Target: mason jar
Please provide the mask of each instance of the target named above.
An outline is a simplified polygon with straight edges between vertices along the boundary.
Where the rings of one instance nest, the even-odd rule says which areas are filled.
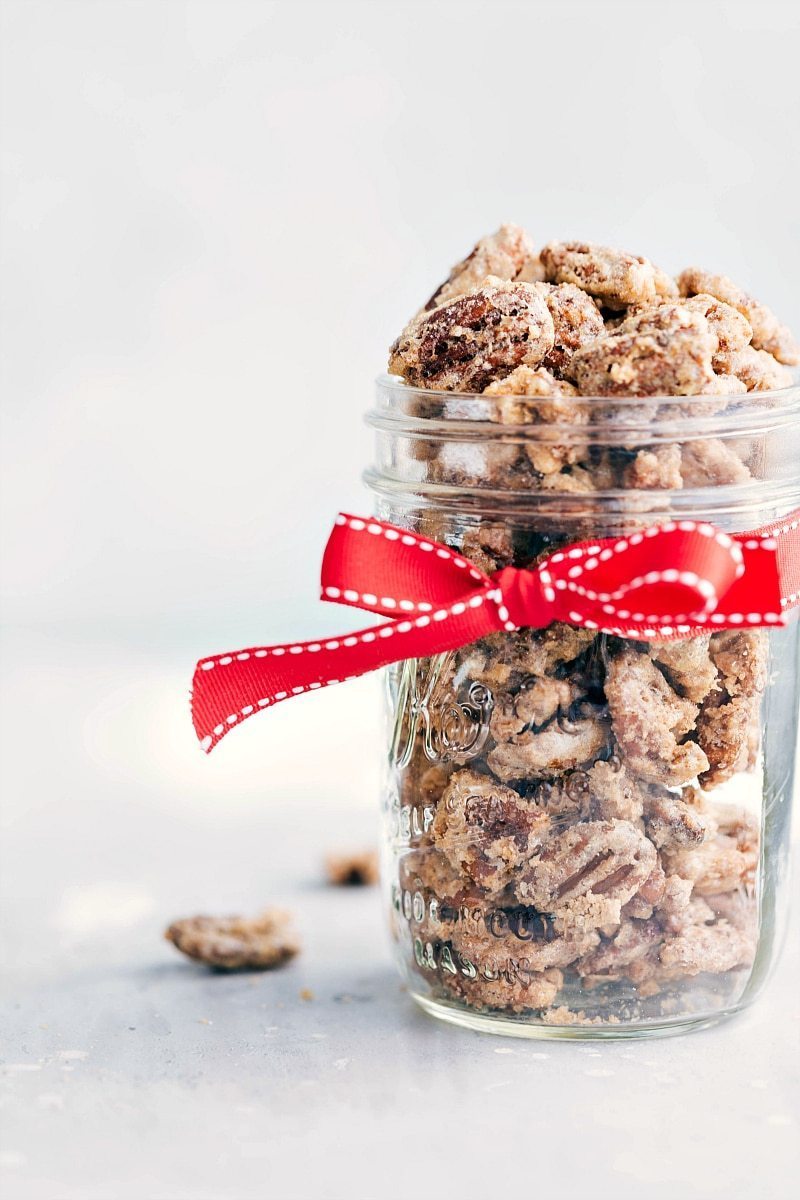
[[[702,1026],[739,1011],[759,994],[775,960],[785,926],[790,808],[794,782],[798,689],[798,624],[711,631],[680,641],[633,640],[567,624],[497,633],[455,651],[387,669],[388,746],[384,800],[383,875],[397,962],[413,999],[428,1012],[451,1023],[514,1036],[587,1038],[656,1035]],[[416,391],[394,376],[383,376],[369,421],[375,432],[375,462],[366,475],[378,517],[448,545],[489,575],[507,566],[528,567],[567,544],[679,520],[707,522],[730,534],[753,529],[784,516],[800,502],[800,388],[724,397],[532,399]]]

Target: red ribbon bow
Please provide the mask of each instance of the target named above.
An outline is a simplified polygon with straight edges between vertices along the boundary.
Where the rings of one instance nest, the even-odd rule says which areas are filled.
[[[678,639],[710,629],[780,625],[800,599],[800,513],[799,509],[784,520],[758,530],[729,536],[710,524],[691,521],[668,522],[625,537],[588,541],[558,550],[530,569],[507,567],[490,577],[447,547],[378,520],[339,514],[322,561],[322,598],[389,617],[384,623],[326,640],[250,648],[200,660],[195,671],[192,695],[192,722],[207,752],[233,727],[255,713],[285,699],[369,672],[402,659],[421,658],[458,648],[495,632],[527,626],[538,628],[560,621],[625,637],[644,639]]]

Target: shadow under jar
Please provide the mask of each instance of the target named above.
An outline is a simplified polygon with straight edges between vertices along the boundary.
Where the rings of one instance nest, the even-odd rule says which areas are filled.
[[[385,796],[384,878],[398,963],[415,1000],[434,1016],[473,1028],[518,1036],[590,1038],[651,1035],[686,1030],[736,1012],[756,997],[774,960],[785,925],[787,857],[798,709],[798,623],[719,631],[681,641],[635,641],[562,624],[496,634],[454,652],[395,665],[387,671],[389,742]],[[783,516],[800,502],[800,389],[713,398],[576,398],[547,413],[545,400],[523,401],[415,390],[385,375],[369,420],[376,433],[376,465],[366,473],[379,517],[455,548],[488,574],[509,565],[526,568],[567,543],[618,535],[677,518],[709,521],[728,533],[752,529]]]

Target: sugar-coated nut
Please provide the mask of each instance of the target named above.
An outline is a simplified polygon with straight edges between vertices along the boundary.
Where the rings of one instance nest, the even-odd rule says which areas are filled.
[[[752,889],[758,861],[759,832],[753,818],[734,806],[729,806],[736,815],[734,826],[706,836],[700,845],[674,848],[665,847],[662,854],[665,870],[670,874],[676,874],[692,883],[694,896],[717,895],[742,888]]]
[[[540,289],[552,317],[554,325],[554,344],[544,360],[544,366],[560,377],[571,378],[570,365],[575,352],[604,333],[604,322],[598,307],[585,291],[571,283],[562,283],[557,285],[539,284]]]
[[[452,997],[466,1001],[471,1007],[480,1010],[493,1010],[521,1013],[542,1009],[552,1004],[563,984],[563,974],[558,968],[534,969],[531,965],[527,947],[515,947],[517,957],[503,956],[495,946],[491,957],[483,957],[472,951],[472,957],[455,949],[445,960],[446,968],[440,971],[439,982],[444,992]]]
[[[608,744],[609,730],[607,722],[598,715],[579,717],[567,722],[553,721],[540,731],[525,731],[512,742],[498,743],[488,754],[486,760],[491,771],[504,781],[555,777],[592,761],[600,755]]]
[[[586,788],[589,800],[589,812],[594,820],[623,820],[635,823],[641,818],[643,810],[643,800],[641,791],[636,785],[619,758],[615,756],[609,760],[596,762],[586,773]]]
[[[197,916],[173,922],[163,935],[188,957],[219,970],[268,969],[282,965],[299,952],[299,942],[291,930],[290,914],[278,909],[269,909],[256,918]]]
[[[514,557],[514,549],[513,540],[506,524],[498,523],[484,523],[479,526],[470,528],[465,531],[461,540],[460,553],[485,574],[490,575],[511,563]]]
[[[722,973],[741,966],[748,966],[752,963],[754,948],[751,939],[726,921],[718,921],[711,925],[697,924],[678,935],[667,939],[660,948],[659,961],[668,974],[678,977],[693,976],[703,972]]]
[[[541,853],[518,875],[516,888],[520,899],[535,906],[538,910],[558,915],[564,913],[578,897],[588,897],[618,900],[621,905],[630,900],[654,869],[657,859],[655,847],[637,827],[628,821],[611,820],[596,822],[581,822],[550,838]]]
[[[712,358],[717,340],[710,332],[708,321],[701,313],[692,311],[678,303],[665,303],[655,308],[645,310],[627,319],[615,330],[589,343],[574,354],[571,364],[571,375],[583,395],[620,396],[695,395],[702,392],[713,378]]]
[[[701,634],[690,638],[673,641],[651,641],[648,645],[650,657],[663,670],[672,686],[683,696],[696,703],[700,703],[715,686],[717,679],[717,667],[710,654],[710,634]]]
[[[750,343],[753,331],[746,317],[734,307],[708,294],[700,293],[683,300],[683,306],[692,311],[700,312],[708,321],[710,331],[716,340],[715,354],[736,352],[742,350]]]
[[[622,978],[630,974],[631,965],[644,959],[653,959],[657,955],[658,947],[664,938],[657,921],[650,919],[641,920],[627,918],[622,922],[612,936],[604,938],[598,947],[575,963],[575,968],[581,976],[603,977],[607,980]]]
[[[721,372],[739,379],[748,392],[771,391],[791,386],[793,379],[792,372],[780,363],[766,351],[755,349],[751,346],[747,346],[743,349],[729,352],[720,351],[715,355],[714,362],[715,368]]]
[[[668,933],[673,934],[681,932],[694,922],[690,909],[693,881],[675,873],[666,874],[663,894],[655,906],[655,915],[663,929]]]
[[[647,654],[626,647],[609,660],[605,687],[614,733],[627,767],[646,780],[669,784],[686,783],[708,768],[708,760],[699,745],[682,740],[693,730],[698,710],[695,704],[675,692]]]
[[[541,276],[541,267],[538,274],[532,273],[533,265],[538,261],[531,238],[525,230],[512,223],[505,223],[494,233],[481,238],[467,257],[452,268],[447,281],[440,286],[425,305],[425,310],[428,311],[456,297],[480,287],[485,278],[490,275],[508,281],[517,279],[523,271],[523,279],[529,282]]]
[[[325,866],[328,882],[334,886],[370,886],[376,884],[379,878],[378,853],[374,850],[367,850],[344,853],[332,853],[326,857]]]
[[[399,883],[401,888],[411,894],[419,891],[429,899],[433,898],[454,907],[463,906],[479,910],[486,898],[486,893],[469,877],[454,868],[444,854],[432,847],[422,847],[404,853],[399,862]],[[425,906],[426,916],[420,924],[424,924],[426,934],[439,936],[443,930],[438,923],[439,915],[439,905],[433,905],[434,918],[430,917],[431,909],[429,904]]]
[[[518,692],[497,695],[490,720],[490,733],[496,741],[501,742],[515,739],[533,727],[545,725],[560,713],[567,713],[574,700],[578,699],[578,690],[571,681],[548,678],[534,678]]]
[[[720,439],[703,439],[684,443],[681,449],[681,472],[684,488],[699,487],[720,486],[733,483],[742,483],[751,479],[751,473],[734,448]]]
[[[639,450],[632,462],[626,466],[623,477],[624,486],[629,489],[677,489],[683,487],[683,478],[681,472],[681,447],[676,444],[668,444],[651,450]]]
[[[656,269],[647,259],[608,247],[587,243],[573,241],[569,242],[552,242],[545,246],[540,253],[546,277],[551,282],[573,284],[595,297],[607,308],[617,310],[630,306],[654,303],[661,296],[674,294],[668,276]]]
[[[768,645],[765,630],[723,630],[711,637],[709,651],[718,673],[716,689],[707,696],[701,707],[697,722],[698,741],[710,765],[700,776],[700,781],[706,789],[718,786],[740,770],[747,769],[752,753],[753,735],[760,736],[759,717],[761,699],[766,683]]]
[[[519,365],[538,366],[554,344],[553,322],[546,304],[535,285],[507,283],[489,276],[480,288],[419,316],[408,325],[392,347],[388,371],[401,375],[413,386],[456,391],[481,391],[490,383],[507,375]]]
[[[488,891],[496,892],[506,885],[513,870],[526,861],[541,847],[549,829],[550,819],[547,814],[509,788],[502,786],[488,776],[466,769],[452,775],[438,806],[432,827],[433,843],[454,868],[463,872]]]
[[[722,373],[717,373],[713,378],[703,389],[702,396],[715,396],[728,397],[746,394],[748,389],[745,383],[736,376]],[[702,409],[700,404],[694,404],[693,409],[696,413],[699,409],[704,413],[711,414],[720,410],[720,406],[715,405],[708,407],[702,402]]]
[[[733,307],[746,318],[752,329],[752,344],[754,348],[764,350],[786,365],[798,365],[800,361],[800,349],[786,327],[781,324],[770,310],[747,294],[726,276],[705,271],[696,267],[689,267],[678,276],[678,283],[681,294],[685,296],[710,295]]]
[[[649,839],[660,849],[699,845],[706,836],[706,824],[697,809],[678,795],[665,788],[656,786],[649,790],[645,804],[645,826]]]
[[[587,425],[590,413],[586,405],[572,402],[571,398],[577,395],[576,389],[565,380],[558,379],[547,369],[521,366],[505,378],[490,385],[483,393],[495,400],[495,418],[500,424],[519,425],[564,424],[571,425]],[[523,444],[523,450],[534,470],[543,475],[549,475],[576,461],[583,449],[572,441],[570,445],[560,445],[550,440],[545,437],[527,440]]]
[[[521,447],[513,443],[501,443],[490,441],[467,440],[442,442],[430,464],[428,474],[429,481],[463,487],[490,486],[498,490],[529,490],[533,485],[534,477],[528,460],[522,452]]]

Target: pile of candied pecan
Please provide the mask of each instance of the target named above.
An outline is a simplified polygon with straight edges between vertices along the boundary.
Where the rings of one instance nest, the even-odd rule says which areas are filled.
[[[434,671],[445,714],[469,686],[480,685],[489,699],[475,754],[433,755],[419,733],[398,775],[399,802],[427,813],[399,860],[395,907],[409,928],[414,968],[435,993],[478,1009],[538,1013],[555,1024],[587,1019],[592,994],[604,1019],[632,1019],[638,1009],[605,1007],[599,997],[660,998],[660,1014],[678,1013],[699,977],[711,992],[750,966],[756,945],[760,785],[751,790],[752,808],[730,803],[721,785],[758,764],[761,702],[767,676],[768,638],[763,630],[724,631],[675,642],[637,642],[555,624],[548,629],[498,634],[417,669]],[[579,431],[597,418],[613,420],[614,402],[588,404],[584,398],[648,398],[636,407],[647,418],[701,414],[733,422],[743,394],[785,388],[800,354],[790,334],[767,309],[725,277],[689,267],[674,279],[642,257],[580,242],[550,243],[538,254],[525,231],[507,224],[478,244],[403,331],[391,348],[389,370],[418,390],[481,394],[491,402],[492,437],[480,453],[465,454],[442,440],[427,454],[428,479],[457,487],[486,486],[500,491],[585,493],[676,489],[747,483],[751,472],[733,442],[712,438],[608,448]],[[508,565],[529,566],[564,530],[538,541],[509,518],[477,521],[425,510],[410,519],[490,573]],[[553,425],[574,431],[562,440],[497,438],[497,427]],[[434,395],[422,414],[439,415]]]

